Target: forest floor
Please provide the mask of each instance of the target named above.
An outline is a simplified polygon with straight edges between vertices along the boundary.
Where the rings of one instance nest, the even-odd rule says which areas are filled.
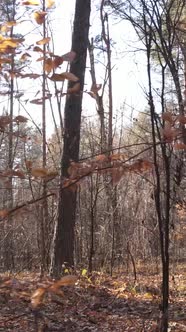
[[[0,331],[5,332],[53,332],[57,331],[76,332],[102,332],[128,332],[143,332],[148,331],[155,332],[159,331],[158,326],[160,315],[161,279],[159,275],[142,272],[137,274],[137,280],[134,284],[133,276],[121,272],[113,275],[113,277],[102,273],[94,273],[89,278],[85,275],[80,277],[74,286],[66,286],[62,287],[55,292],[47,292],[38,298],[34,308],[31,304],[32,293],[37,289],[41,292],[55,283],[49,277],[41,278],[37,274],[31,273],[20,273],[14,276],[0,275]],[[170,285],[170,308],[169,315],[170,319],[169,330],[179,332],[186,331],[186,267],[181,266],[171,278]]]

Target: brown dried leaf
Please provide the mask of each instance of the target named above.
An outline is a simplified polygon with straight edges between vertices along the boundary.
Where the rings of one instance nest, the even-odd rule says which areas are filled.
[[[49,43],[51,38],[49,37],[45,37],[47,38],[43,38],[43,39],[36,42],[37,45],[44,45],[48,43]]]
[[[27,118],[21,115],[19,115],[14,118],[14,122],[21,123],[25,123],[29,120]]]
[[[46,6],[47,8],[51,8],[55,3],[55,0],[46,0]]]
[[[20,74],[18,75],[22,78],[25,78],[36,79],[40,77],[42,75],[32,73],[28,73],[26,74]]]
[[[24,1],[23,0],[22,5],[27,5],[28,6],[33,5],[37,5],[35,6],[40,5],[40,1],[36,0],[31,0],[29,1]]]
[[[20,61],[26,61],[28,57],[32,57],[31,56],[29,53],[25,53],[21,55]]]
[[[43,51],[39,46],[35,46],[33,49],[33,51],[38,52],[44,53],[43,52]]]
[[[56,68],[60,66],[63,62],[63,57],[59,56],[55,56],[53,61],[53,65],[55,69]]]
[[[36,11],[38,12],[34,12],[33,17],[34,15],[34,18],[38,25],[39,24],[40,25],[44,23],[45,19],[45,17],[47,14],[47,12],[41,11]]]
[[[170,127],[165,127],[162,131],[163,136],[164,140],[168,143],[171,143],[180,133],[180,131],[174,128]]]
[[[8,116],[0,116],[0,127],[4,129],[4,128],[12,122],[11,117],[7,115]]]
[[[186,116],[182,115],[179,115],[176,120],[180,123],[182,124],[186,124]]]
[[[48,58],[45,60],[44,67],[45,71],[49,74],[53,69],[54,68],[54,64],[52,58]]]
[[[171,124],[174,122],[172,113],[167,111],[167,112],[162,113],[162,119],[165,121],[169,122]]]

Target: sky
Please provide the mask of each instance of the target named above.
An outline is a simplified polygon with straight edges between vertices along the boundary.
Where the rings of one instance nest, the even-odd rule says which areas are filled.
[[[144,95],[143,90],[146,85],[146,72],[145,55],[141,52],[136,51],[140,46],[135,33],[132,27],[128,22],[124,22],[113,20],[109,15],[110,31],[110,36],[114,43],[112,50],[112,60],[113,94],[114,110],[119,109],[124,102],[128,105],[125,112],[126,119],[130,117],[130,110],[143,111],[147,103]],[[56,0],[56,7],[50,12],[50,24],[54,40],[54,53],[58,55],[64,54],[70,51],[71,47],[71,38],[73,22],[73,18],[75,7],[75,0]],[[26,18],[16,29],[25,35],[28,45],[33,44],[43,37],[40,33],[41,29],[35,22],[31,15],[24,17]],[[26,91],[23,100],[39,98],[41,93],[41,87],[38,80],[33,80],[27,79],[20,82],[20,88],[24,90],[26,86]],[[99,12],[97,9],[98,0],[92,0],[92,9],[91,18],[90,37],[96,37],[100,32]],[[96,116],[95,101],[88,95],[84,94],[83,113],[84,116],[92,117]],[[41,106],[31,104],[27,101],[25,107],[37,123],[41,123]],[[103,56],[99,55],[96,67],[97,83],[103,83],[104,72],[103,67],[99,62],[104,62]],[[47,135],[51,135],[53,129],[50,109],[47,106]],[[32,54],[32,68],[33,72],[37,72],[41,70],[40,63],[36,62],[38,54]],[[85,86],[87,90],[91,88],[91,82],[88,70],[85,80]],[[58,122],[57,112],[54,105],[54,109],[56,113],[56,118]],[[67,70],[63,66],[62,71]],[[22,15],[25,8],[22,8]],[[19,112],[23,114],[23,109]]]

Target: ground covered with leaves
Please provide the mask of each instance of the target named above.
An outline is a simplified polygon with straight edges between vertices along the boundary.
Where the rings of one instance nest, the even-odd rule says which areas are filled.
[[[97,332],[101,331],[106,332],[123,332],[128,331],[141,332],[149,331],[154,332],[158,331],[158,323],[160,316],[161,281],[160,276],[143,273],[138,274],[136,283],[133,281],[132,276],[119,272],[112,277],[102,273],[93,273],[91,277],[79,275],[75,285],[71,285],[75,280],[73,276],[69,283],[66,282],[57,283],[48,277],[41,278],[36,274],[24,273],[14,276],[1,275],[0,280],[0,331],[31,332],[44,332],[48,331],[53,332],[57,331],[76,332]],[[171,279],[170,296],[170,331],[175,331],[177,332],[186,331],[186,269],[182,268],[179,274],[175,274]]]

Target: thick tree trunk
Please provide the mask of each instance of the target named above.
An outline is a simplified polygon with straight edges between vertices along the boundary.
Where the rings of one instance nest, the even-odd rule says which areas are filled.
[[[90,11],[90,6],[91,0],[76,0],[76,4],[74,24],[72,40],[72,50],[76,52],[76,59],[71,63],[70,72],[74,74],[79,78],[80,88],[80,92],[76,94],[71,94],[67,96],[65,108],[64,139],[64,144],[61,168],[60,192],[58,212],[58,218],[54,236],[54,248],[52,260],[51,272],[56,276],[60,274],[63,263],[67,263],[69,266],[73,266],[74,236],[75,217],[76,205],[76,191],[69,189],[63,190],[63,177],[68,177],[68,168],[71,160],[78,161],[79,154],[80,134],[81,115],[82,105],[82,99],[84,82],[84,78],[86,66],[86,59],[88,44],[89,23]],[[73,88],[74,82],[69,82],[69,88]]]

